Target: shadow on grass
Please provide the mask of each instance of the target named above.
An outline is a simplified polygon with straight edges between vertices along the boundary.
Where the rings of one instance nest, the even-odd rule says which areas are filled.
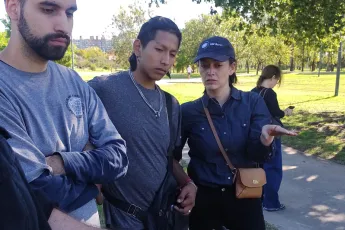
[[[290,146],[311,155],[335,161],[344,165],[345,163],[345,112],[331,112],[311,113],[300,111],[299,113],[286,119],[285,126],[290,129],[294,129],[300,133],[297,137],[283,137],[283,144]]]
[[[302,101],[295,103],[294,104],[294,105],[301,104],[309,102],[312,102],[325,100],[335,98],[335,96],[329,96],[331,97],[317,98],[319,99],[310,100]]]
[[[309,72],[310,71],[306,72],[299,72],[295,74],[300,75],[316,75],[314,76],[318,77],[318,71],[313,72]],[[321,72],[320,75],[334,75],[336,74],[336,70],[332,72]],[[340,74],[343,75],[341,74],[345,74],[345,73],[343,70]]]

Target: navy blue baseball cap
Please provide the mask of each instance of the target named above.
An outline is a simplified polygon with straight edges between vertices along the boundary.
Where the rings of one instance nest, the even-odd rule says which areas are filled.
[[[207,58],[213,59],[220,62],[223,62],[228,60],[231,59],[235,60],[235,51],[232,45],[229,41],[229,40],[223,37],[215,36],[207,39],[203,41],[200,45],[197,53],[197,57],[194,60],[194,62],[198,62],[200,59]]]

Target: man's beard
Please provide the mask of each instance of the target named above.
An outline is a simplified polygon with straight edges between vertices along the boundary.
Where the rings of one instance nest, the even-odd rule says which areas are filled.
[[[62,33],[48,34],[41,38],[36,36],[32,34],[25,18],[23,14],[23,9],[20,16],[18,28],[20,33],[27,44],[35,53],[43,59],[46,60],[58,60],[62,59],[70,43],[70,37],[66,34]],[[50,41],[54,39],[59,39],[57,38],[62,38],[66,39],[66,46],[57,46],[49,45],[49,41]]]

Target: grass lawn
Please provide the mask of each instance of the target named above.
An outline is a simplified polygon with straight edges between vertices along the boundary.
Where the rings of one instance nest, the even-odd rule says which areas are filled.
[[[295,129],[301,133],[298,137],[283,137],[283,144],[290,146],[310,154],[324,158],[333,160],[340,163],[345,164],[345,82],[344,73],[341,77],[340,86],[340,95],[334,98],[335,78],[335,74],[323,74],[319,77],[315,74],[286,74],[283,83],[280,88],[275,89],[277,93],[281,108],[285,108],[290,105],[296,105],[294,115],[283,119],[283,121],[288,128]],[[193,83],[195,84],[180,84],[162,85],[162,88],[176,96],[180,103],[196,99],[201,96],[203,89],[202,84]],[[239,77],[239,82],[236,87],[246,91],[251,90],[255,85],[257,77]]]
[[[104,228],[106,227],[105,222],[104,214],[102,205],[98,205],[97,208],[98,206],[98,210],[100,219],[101,227]]]
[[[278,230],[278,228],[274,225],[271,224],[267,222],[265,222],[266,226],[266,230]]]
[[[95,71],[91,72],[93,71],[88,72],[84,71],[78,71],[79,75],[84,79],[82,80],[88,81],[94,78],[94,77],[103,75],[110,74],[110,72],[103,72],[101,71],[97,72]]]
[[[293,147],[297,149],[313,155],[333,160],[340,163],[345,164],[345,78],[343,73],[341,77],[340,93],[339,97],[334,97],[335,78],[335,74],[330,75],[323,73],[319,78],[316,74],[288,74],[284,76],[285,78],[281,87],[276,89],[281,108],[283,109],[290,105],[296,105],[295,111],[293,116],[282,119],[288,128],[295,129],[300,132],[299,136],[291,138],[287,137],[283,137],[283,144]],[[161,87],[174,95],[182,103],[193,100],[201,96],[203,91],[203,85],[195,82],[191,84],[174,84],[162,85]],[[239,77],[239,83],[235,86],[241,90],[250,91],[255,85],[257,77]],[[105,73],[97,74],[93,73],[82,74],[83,80],[89,80],[98,75]],[[105,228],[103,211],[100,205],[99,210],[102,226]],[[277,230],[276,226],[266,223],[266,229],[271,230]],[[186,75],[177,74],[173,74],[172,78],[186,78]],[[192,77],[199,77],[196,73]]]
[[[77,69],[76,71],[79,73],[82,78],[86,81],[93,79],[96,76],[105,75],[111,73],[110,71],[104,71],[100,70],[96,71],[83,70]],[[187,79],[187,73],[173,73],[171,76],[172,79]],[[198,78],[201,76],[197,73],[192,73],[191,76],[191,78]],[[254,71],[250,71],[250,74],[253,75],[257,72]],[[170,79],[166,76],[163,78],[168,79]],[[243,71],[242,72],[243,74],[247,74]]]

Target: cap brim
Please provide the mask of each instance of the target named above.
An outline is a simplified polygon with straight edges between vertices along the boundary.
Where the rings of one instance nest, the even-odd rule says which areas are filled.
[[[215,60],[220,62],[224,62],[230,59],[231,57],[224,55],[220,55],[213,53],[209,52],[211,53],[206,53],[198,55],[194,60],[194,64],[195,63],[202,59],[207,58]]]

